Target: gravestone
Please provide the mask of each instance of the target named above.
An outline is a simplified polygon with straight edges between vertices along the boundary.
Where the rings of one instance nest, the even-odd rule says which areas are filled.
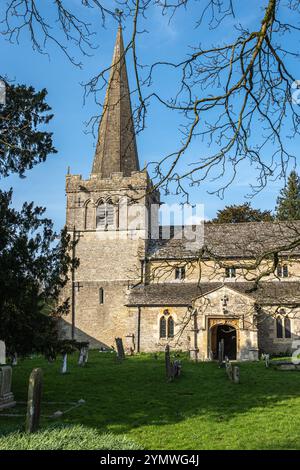
[[[218,361],[219,367],[222,367],[224,360],[224,339],[223,339],[219,342],[218,347]]]
[[[226,371],[227,375],[230,380],[232,381],[233,379],[233,370],[231,362],[230,362],[227,357],[225,363]]]
[[[78,361],[78,365],[83,367],[84,366],[85,366],[88,360],[89,343],[83,343],[80,349],[79,359]]]
[[[28,433],[33,433],[38,429],[39,425],[40,416],[41,410],[41,400],[42,394],[43,376],[42,369],[36,367],[31,373],[29,380],[28,395],[27,408],[27,412],[25,426],[25,431]]]
[[[270,356],[269,354],[265,354],[265,364],[266,368],[269,368],[270,362]]]
[[[169,381],[172,377],[171,371],[171,367],[170,350],[169,345],[166,345],[165,350],[165,360],[166,376]]]
[[[17,353],[14,353],[12,359],[12,364],[13,366],[17,366],[18,364],[18,358]]]
[[[238,384],[240,381],[240,371],[238,366],[234,366],[233,369],[233,375],[232,373],[233,378],[233,382],[236,384]]]
[[[0,367],[0,410],[12,407],[16,405],[16,403],[14,399],[14,396],[11,390],[12,380],[12,368],[9,366],[4,366]]]
[[[6,363],[6,346],[4,341],[2,340],[0,340],[0,365],[5,365]]]
[[[66,374],[67,372],[67,354],[65,354],[67,353],[63,354],[63,358],[62,363],[61,372],[62,374]]]
[[[125,359],[125,354],[123,344],[122,338],[115,338],[117,349],[117,359],[121,361]]]
[[[134,334],[129,334],[131,335],[126,335],[125,340],[125,354],[130,356],[134,354],[135,348]]]

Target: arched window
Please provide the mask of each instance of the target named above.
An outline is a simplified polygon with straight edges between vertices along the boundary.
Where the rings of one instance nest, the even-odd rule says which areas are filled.
[[[96,212],[96,227],[99,229],[106,230],[110,228],[114,228],[115,224],[115,209],[112,203],[108,202],[103,204],[98,205]]]
[[[170,316],[168,319],[167,323],[168,327],[168,338],[173,338],[174,336],[174,321],[172,317]]]
[[[276,319],[276,330],[277,338],[283,338],[283,328],[282,319],[279,315]]]
[[[286,316],[284,319],[284,324],[285,338],[291,338],[291,323],[290,319]]]
[[[167,329],[166,320],[164,316],[160,318],[160,338],[166,338],[167,334]]]

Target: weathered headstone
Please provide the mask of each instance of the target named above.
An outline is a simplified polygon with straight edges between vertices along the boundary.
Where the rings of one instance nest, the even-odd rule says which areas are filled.
[[[61,372],[62,374],[66,374],[67,372],[67,354],[65,354],[67,353],[63,354],[63,358],[62,363]]]
[[[117,357],[120,361],[125,359],[125,354],[123,344],[122,338],[115,338],[117,350]]]
[[[13,366],[17,366],[18,362],[18,360],[17,353],[14,353],[12,359],[12,364]]]
[[[236,385],[237,384],[240,382],[240,371],[238,366],[234,366],[233,369],[233,375],[232,373],[233,381]]]
[[[165,350],[165,360],[166,376],[169,381],[172,378],[171,367],[170,350],[169,345],[166,345]]]
[[[0,365],[5,365],[6,363],[6,346],[4,341],[2,340],[0,340]]]
[[[89,343],[83,343],[80,349],[78,364],[80,366],[85,366],[88,360]]]
[[[223,339],[219,342],[218,347],[218,361],[219,367],[222,367],[224,360],[224,339]]]
[[[233,370],[231,362],[230,362],[227,357],[226,359],[225,366],[226,368],[226,372],[228,377],[232,382],[233,378]]]
[[[0,367],[0,410],[12,407],[16,405],[16,403],[14,399],[14,396],[11,390],[12,380],[12,368],[9,366],[4,366]]]
[[[269,368],[270,362],[270,356],[269,354],[265,354],[265,364],[266,368]]]
[[[126,335],[125,340],[125,354],[130,356],[134,354],[135,349],[134,334],[129,334],[131,335]]]
[[[33,433],[38,429],[39,425],[40,416],[41,410],[42,386],[43,386],[43,376],[42,369],[38,368],[32,370],[29,380],[28,394],[27,411],[25,429],[27,433]]]

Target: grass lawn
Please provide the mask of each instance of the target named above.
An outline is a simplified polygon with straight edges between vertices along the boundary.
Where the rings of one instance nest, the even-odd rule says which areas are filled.
[[[240,363],[241,384],[236,385],[228,381],[224,369],[219,369],[216,363],[203,363],[195,364],[183,358],[183,375],[172,383],[166,383],[163,356],[156,359],[151,355],[140,355],[128,358],[121,364],[116,362],[114,354],[91,351],[87,367],[81,369],[77,365],[77,355],[69,359],[69,374],[60,375],[60,360],[50,365],[41,357],[20,361],[13,371],[13,391],[18,402],[26,401],[28,379],[32,368],[42,367],[44,374],[44,402],[73,402],[83,399],[87,402],[56,419],[43,416],[41,423],[42,430],[56,423],[75,426],[73,434],[77,439],[82,429],[84,443],[84,433],[93,433],[98,437],[105,433],[106,443],[101,448],[113,447],[110,439],[113,434],[117,440],[116,448],[169,449],[300,449],[300,373],[266,369],[263,363]],[[21,427],[24,421],[22,417],[5,417],[0,415],[0,429],[4,436],[0,437],[0,449],[9,448],[12,442],[17,442],[12,432]],[[41,414],[48,416],[57,410],[63,411],[71,406],[66,404],[52,405],[44,403]],[[20,404],[5,413],[25,414],[25,406]]]

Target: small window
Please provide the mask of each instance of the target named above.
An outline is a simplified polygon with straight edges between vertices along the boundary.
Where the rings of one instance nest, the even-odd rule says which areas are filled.
[[[180,280],[184,280],[185,278],[185,267],[177,267],[175,270],[175,279]]]
[[[283,338],[283,328],[282,319],[279,315],[276,319],[276,332],[277,338]]]
[[[168,319],[167,326],[168,324],[168,338],[173,338],[174,336],[174,321],[172,317],[170,316]]]
[[[99,304],[104,304],[104,290],[101,286],[101,288],[99,288]]]
[[[160,338],[166,338],[167,334],[167,326],[166,319],[163,315],[163,317],[161,317],[160,322]]]
[[[228,278],[235,278],[236,276],[236,268],[234,267],[226,267],[225,270],[225,277]]]
[[[286,264],[281,265],[281,264],[277,266],[277,276],[283,278],[285,278],[289,276],[288,269],[288,265]]]
[[[291,323],[290,319],[286,316],[284,319],[284,324],[285,338],[291,338]]]

